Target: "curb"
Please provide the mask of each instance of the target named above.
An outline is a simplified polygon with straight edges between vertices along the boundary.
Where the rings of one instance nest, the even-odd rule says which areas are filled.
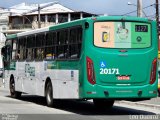
[[[132,105],[133,106],[145,107],[154,109],[159,110],[160,110],[160,105],[150,104],[137,102],[123,101],[116,101],[117,104]],[[160,102],[160,101],[159,100],[159,102]]]

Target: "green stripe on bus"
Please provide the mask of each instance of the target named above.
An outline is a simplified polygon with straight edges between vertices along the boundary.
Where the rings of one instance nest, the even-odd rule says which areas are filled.
[[[7,39],[12,39],[17,37],[17,34],[11,34],[13,35],[9,35],[8,34]]]

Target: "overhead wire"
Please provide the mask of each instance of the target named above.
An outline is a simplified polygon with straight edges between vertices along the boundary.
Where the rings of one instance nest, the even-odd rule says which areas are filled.
[[[136,10],[132,11],[121,15],[124,16],[138,11]],[[143,8],[144,9],[154,6],[156,4],[152,4]]]

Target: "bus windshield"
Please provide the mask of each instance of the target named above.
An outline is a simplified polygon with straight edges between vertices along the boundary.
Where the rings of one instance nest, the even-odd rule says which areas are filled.
[[[94,25],[94,45],[98,47],[107,48],[147,48],[151,46],[151,26],[149,23],[131,22],[95,22]]]

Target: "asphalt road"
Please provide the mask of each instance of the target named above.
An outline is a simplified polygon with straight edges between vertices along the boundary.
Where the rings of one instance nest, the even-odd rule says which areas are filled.
[[[7,117],[8,119],[7,120],[13,119],[11,120],[119,120],[140,119],[145,120],[146,118],[144,117],[151,117],[155,119],[160,119],[160,115],[156,115],[160,113],[160,111],[152,109],[144,108],[135,106],[131,106],[122,104],[123,105],[115,103],[114,107],[112,109],[104,111],[98,110],[95,108],[92,102],[67,100],[64,100],[58,101],[57,105],[53,108],[50,108],[46,106],[45,98],[36,96],[24,95],[19,99],[17,100],[18,99],[9,98],[11,97],[7,95],[9,94],[7,91],[0,89],[0,120],[6,120]]]

